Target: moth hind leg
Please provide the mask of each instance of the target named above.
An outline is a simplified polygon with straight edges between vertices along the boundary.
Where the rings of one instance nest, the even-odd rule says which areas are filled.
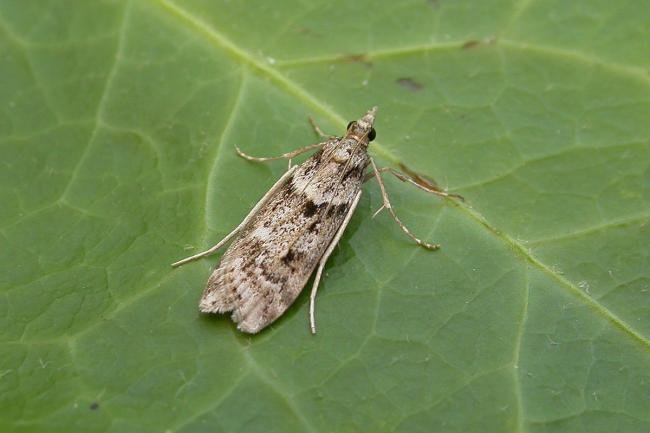
[[[251,219],[255,216],[259,209],[267,203],[274,193],[278,191],[294,172],[297,167],[293,167],[288,170],[271,188],[253,208],[240,224],[231,232],[214,246],[207,250],[178,261],[170,265],[173,267],[177,267],[198,259],[209,256],[216,253],[222,246],[240,232]]]
[[[171,265],[173,268],[178,267],[195,260],[215,254],[220,248],[240,231],[243,224],[236,228],[220,241],[216,244],[207,250],[185,258],[176,262]]]

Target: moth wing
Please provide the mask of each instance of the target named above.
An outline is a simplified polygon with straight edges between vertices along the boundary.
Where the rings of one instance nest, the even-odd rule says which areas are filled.
[[[200,310],[204,312],[232,312],[232,318],[243,332],[256,333],[280,317],[299,295],[316,266],[336,234],[361,187],[366,160],[365,150],[355,163],[343,168],[321,150],[296,169],[266,200],[251,217],[237,238],[224,254],[218,267],[210,277],[200,303]],[[331,142],[333,150],[337,152],[337,142]]]
[[[295,187],[290,178],[251,219],[240,235],[224,254],[218,267],[210,277],[200,303],[200,310],[204,312],[232,312],[232,319],[237,323],[240,330],[250,333],[258,332],[280,317],[299,295],[343,221],[353,198],[359,190],[360,183],[343,188],[326,202],[316,203]]]
[[[233,312],[232,317],[240,330],[250,333],[258,332],[280,317],[299,295],[324,252],[331,242],[344,217],[343,207],[339,206],[330,211],[326,207],[304,202],[300,197],[280,190],[250,223],[241,235],[225,253],[218,268],[210,276],[200,304],[201,312]],[[329,217],[322,216],[321,212],[330,213]]]

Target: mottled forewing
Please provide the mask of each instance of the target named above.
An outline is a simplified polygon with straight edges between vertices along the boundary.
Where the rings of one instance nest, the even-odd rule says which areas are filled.
[[[276,320],[294,301],[301,291],[341,225],[361,185],[366,162],[362,158],[358,161],[342,163],[332,160],[332,153],[327,146],[299,167],[267,201],[251,219],[236,240],[224,254],[219,265],[209,279],[200,304],[201,310],[205,312],[233,312],[232,317],[240,330],[251,333],[257,332]]]

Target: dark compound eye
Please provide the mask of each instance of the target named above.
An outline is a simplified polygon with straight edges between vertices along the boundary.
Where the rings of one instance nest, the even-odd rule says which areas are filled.
[[[355,123],[354,121],[350,121],[347,126],[346,129],[347,130],[349,130],[351,126]]]
[[[369,141],[373,141],[376,137],[376,132],[374,128],[372,128],[368,135],[368,139]]]

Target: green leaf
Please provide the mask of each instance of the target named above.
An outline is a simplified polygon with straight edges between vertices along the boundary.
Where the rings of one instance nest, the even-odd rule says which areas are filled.
[[[27,2],[0,2],[0,264],[0,431],[7,432],[613,432],[650,432],[650,44],[650,7],[641,1],[515,1],[305,2],[109,1]],[[217,256],[172,271],[170,263],[214,243],[231,230],[286,168],[285,163],[254,164],[235,157],[235,144],[254,155],[275,155],[316,141],[306,119],[311,114],[326,131],[336,134],[372,105],[378,105],[377,139],[370,149],[382,165],[404,164],[465,197],[465,203],[438,199],[388,177],[387,184],[396,212],[416,234],[443,247],[430,253],[410,243],[386,213],[369,218],[382,201],[375,183],[370,182],[346,233],[327,266],[317,302],[318,335],[309,335],[305,293],[272,328],[255,337],[239,333],[227,317],[204,317],[197,312],[198,298]]]

